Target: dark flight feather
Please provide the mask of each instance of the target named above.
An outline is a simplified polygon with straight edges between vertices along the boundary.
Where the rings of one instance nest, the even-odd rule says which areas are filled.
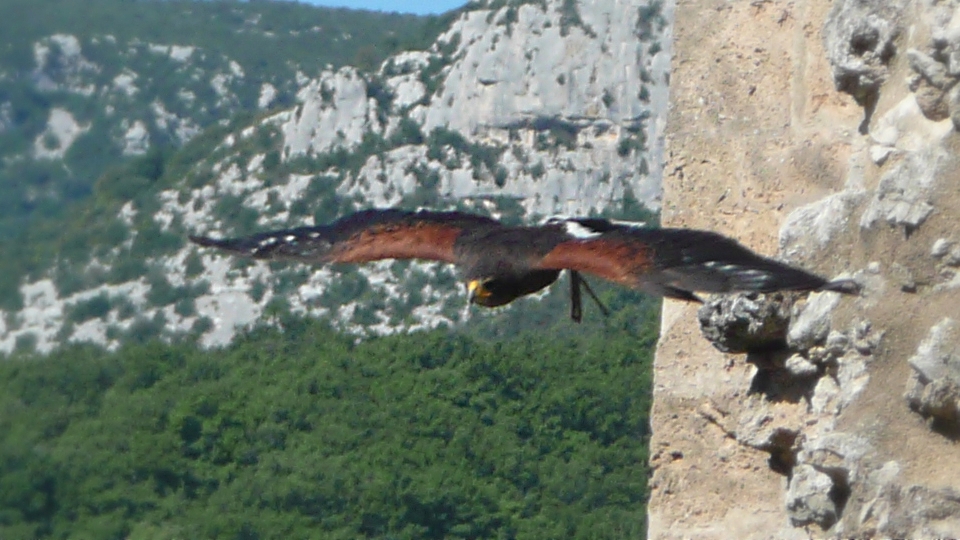
[[[217,239],[201,236],[190,236],[190,240],[198,245],[218,248],[239,254],[266,260],[283,259],[317,263],[364,262],[391,258],[402,259],[421,259],[454,262],[453,244],[463,230],[487,227],[501,227],[500,223],[490,218],[458,212],[407,211],[388,209],[360,211],[326,225],[279,230],[239,238]]]
[[[741,291],[770,292],[784,290],[827,290],[854,295],[858,289],[854,282],[847,280],[831,282],[817,275],[759,255],[732,239],[713,232],[687,229],[658,229],[628,226],[597,219],[568,219],[583,229],[559,243],[533,267],[540,269],[567,269],[591,274],[654,294],[690,301],[701,301],[693,292],[722,293]]]

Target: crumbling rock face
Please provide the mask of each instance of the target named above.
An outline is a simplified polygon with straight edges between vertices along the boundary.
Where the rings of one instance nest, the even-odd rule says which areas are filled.
[[[733,235],[756,250],[831,277],[848,276],[863,288],[859,297],[816,292],[778,305],[758,296],[738,295],[710,300],[699,310],[666,302],[655,367],[650,515],[650,538],[960,537],[960,456],[954,447],[960,438],[960,206],[960,139],[952,119],[960,92],[960,2],[913,3],[868,1],[756,2],[747,6],[715,0],[690,0],[676,10],[676,52],[667,139],[670,153],[664,185],[663,225],[709,228]]]
[[[908,361],[913,370],[908,381],[905,397],[913,410],[932,419],[935,427],[954,437],[960,436],[960,325],[952,318],[946,317],[932,327],[928,335],[920,344],[915,354]]]
[[[819,201],[796,209],[787,216],[785,224],[780,230],[779,243],[780,252],[786,260],[805,260],[824,249],[844,231],[849,228],[855,210],[865,198],[866,191],[857,183],[838,193],[830,195]]]
[[[949,96],[951,88],[956,84],[956,79],[948,75],[946,65],[937,61],[932,57],[915,49],[907,51],[910,66],[918,75],[911,80],[910,88],[914,91],[919,106],[925,117],[936,122],[950,117]]]
[[[902,160],[892,167],[881,177],[879,185],[862,216],[860,222],[861,228],[868,229],[873,227],[879,222],[885,222],[891,225],[902,227],[907,234],[911,233],[925,221],[934,210],[933,199],[941,166],[947,159],[945,151],[938,147],[931,147],[923,151],[910,153]]]
[[[306,81],[297,95],[299,106],[278,114],[286,158],[314,157],[337,151],[373,147],[380,141],[403,141],[402,145],[369,157],[360,170],[346,174],[337,192],[379,206],[394,206],[424,190],[451,201],[493,198],[516,199],[528,214],[585,214],[604,210],[630,194],[653,209],[659,206],[663,121],[660,114],[666,107],[669,32],[666,26],[673,5],[647,0],[564,2],[557,1],[515,4],[498,2],[477,3],[463,13],[428,51],[402,53],[385,61],[378,73],[361,75],[354,67],[325,72],[316,80]],[[425,182],[419,177],[434,175],[438,182]],[[570,24],[569,13],[576,13],[579,24]],[[456,152],[473,149],[469,160]]]
[[[957,84],[960,79],[960,19],[957,15],[957,2],[944,2],[934,10],[932,17],[936,22],[929,45],[924,50],[910,49],[906,52],[909,64],[914,73],[909,82],[910,89],[914,92],[918,105],[926,118],[935,121],[951,118],[955,126],[960,130],[960,88]]]
[[[880,470],[873,480],[883,479],[875,497],[868,501],[858,517],[861,534],[868,536],[880,536],[896,538],[954,538],[960,526],[960,491],[951,488],[933,489],[921,485],[901,486],[892,479],[883,478],[884,474],[888,477],[891,470]]]
[[[960,287],[960,274],[958,274],[958,268],[960,268],[960,243],[948,238],[939,238],[934,243],[931,249],[931,255],[936,261],[936,273],[940,281],[935,285],[934,289],[940,291],[954,289]]]
[[[842,516],[851,492],[850,482],[860,474],[860,459],[870,451],[870,444],[858,436],[834,431],[835,417],[860,394],[869,380],[867,366],[882,337],[882,332],[874,332],[869,321],[860,321],[845,329],[835,328],[834,313],[842,301],[839,293],[812,293],[805,301],[781,295],[742,294],[711,299],[698,312],[703,335],[721,351],[748,352],[746,360],[758,366],[740,416],[714,406],[700,408],[699,414],[740,444],[769,454],[768,463],[771,469],[788,478],[784,507],[792,525],[796,527],[815,525],[824,531],[833,527]],[[802,414],[784,415],[786,403],[807,405]]]
[[[783,294],[766,295],[757,293],[716,296],[705,302],[698,312],[698,318],[703,336],[721,351],[731,353],[744,353],[783,349],[786,344],[786,337],[790,316],[790,300]]]
[[[284,138],[284,155],[289,157],[326,152],[336,147],[351,149],[358,145],[366,132],[380,133],[383,129],[375,113],[377,104],[373,98],[368,97],[367,82],[355,68],[346,67],[334,72],[324,72],[321,78],[309,81],[298,93],[297,98],[300,103],[292,113],[286,115],[281,127]]]
[[[811,524],[817,524],[823,529],[827,529],[837,521],[839,513],[837,502],[829,495],[834,489],[834,484],[831,477],[812,466],[804,464],[794,468],[788,487],[786,497],[786,508],[792,524],[799,527]]]
[[[898,22],[902,8],[899,2],[890,2],[882,0],[843,0],[835,3],[825,23],[823,32],[824,46],[833,70],[833,78],[837,90],[850,94],[863,106],[872,109],[881,85],[888,78],[888,65],[896,52],[895,41],[901,30]]]

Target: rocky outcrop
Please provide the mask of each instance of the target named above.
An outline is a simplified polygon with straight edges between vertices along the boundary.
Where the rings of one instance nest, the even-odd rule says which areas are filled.
[[[905,396],[912,409],[927,417],[931,418],[936,428],[953,437],[960,436],[960,326],[954,319],[946,317],[931,328],[929,334],[919,345],[916,352],[908,361],[913,370],[909,379]]]
[[[386,61],[377,76],[363,77],[349,67],[306,84],[297,97],[302,103],[285,117],[283,127],[285,156],[316,156],[338,149],[356,150],[366,137],[403,138],[411,143],[367,162],[360,174],[343,180],[342,191],[382,206],[393,206],[418,187],[409,170],[424,167],[439,173],[438,194],[449,200],[484,197],[513,197],[531,214],[585,214],[618,203],[628,193],[652,208],[659,207],[663,120],[660,112],[666,109],[668,56],[664,45],[670,37],[665,24],[670,14],[659,2],[629,1],[531,3],[468,11],[440,36],[431,51],[404,53]],[[453,167],[441,156],[427,156],[429,141],[422,140],[438,130],[452,133],[497,155],[496,164],[472,162]]]
[[[959,533],[957,480],[960,476],[960,457],[953,451],[958,431],[957,376],[958,256],[957,136],[949,99],[956,86],[951,64],[957,45],[959,3],[913,4],[868,1],[728,3],[694,0],[677,5],[675,56],[663,212],[664,224],[712,228],[735,235],[755,248],[832,277],[847,276],[862,286],[859,298],[822,292],[795,299],[737,296],[710,301],[700,310],[701,333],[693,308],[666,302],[655,367],[650,518],[650,538],[956,537]]]
[[[901,2],[890,2],[855,0],[842,0],[835,3],[823,26],[824,47],[831,64],[836,89],[849,94],[861,104],[872,110],[875,105],[881,85],[888,78],[889,64],[897,51],[895,41],[903,29],[900,22],[903,9]]]

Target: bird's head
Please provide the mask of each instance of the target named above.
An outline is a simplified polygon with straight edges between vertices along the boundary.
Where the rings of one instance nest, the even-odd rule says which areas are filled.
[[[546,270],[548,271],[534,271],[512,276],[484,277],[473,278],[468,280],[467,287],[471,303],[486,307],[495,307],[507,304],[518,298],[538,291],[553,283],[559,275],[558,271]]]
[[[515,298],[504,298],[502,291],[499,291],[495,280],[491,278],[480,278],[471,280],[467,283],[467,287],[469,295],[469,300],[471,303],[486,307],[495,307],[503,305],[513,300]]]

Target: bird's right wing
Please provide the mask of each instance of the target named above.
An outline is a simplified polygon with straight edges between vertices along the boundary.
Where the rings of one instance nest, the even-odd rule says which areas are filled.
[[[572,219],[553,223],[547,226],[564,227],[570,233],[567,239],[558,243],[533,266],[537,269],[571,270],[591,274],[624,285],[660,295],[691,301],[700,301],[694,292],[722,293],[740,291],[770,292],[784,290],[829,290],[845,293],[856,293],[856,283],[846,280],[832,282],[815,274],[759,255],[732,239],[710,231],[683,229],[658,229],[628,226],[597,219]]]
[[[190,236],[190,240],[198,245],[217,248],[253,258],[269,260],[282,259],[316,263],[358,263],[386,259],[421,259],[450,262],[455,262],[453,246],[457,238],[463,231],[481,227],[499,227],[499,222],[486,217],[458,212],[435,212],[425,211],[411,212],[393,209],[375,209],[357,212],[326,225],[273,231],[240,238],[216,239],[203,236]]]

